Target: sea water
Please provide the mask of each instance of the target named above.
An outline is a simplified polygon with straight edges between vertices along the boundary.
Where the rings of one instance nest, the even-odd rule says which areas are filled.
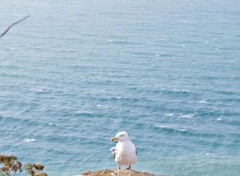
[[[0,0],[0,32],[4,31],[10,24],[30,13],[30,18],[12,28],[0,41],[0,154],[14,155],[24,163],[40,163],[45,165],[45,171],[51,176],[70,176],[77,175],[86,170],[94,170],[106,168],[117,168],[110,153],[110,148],[116,144],[110,142],[110,138],[119,131],[126,130],[138,149],[139,157],[133,169],[158,174],[163,173],[169,176],[240,176],[240,0],[200,0],[146,0],[130,1],[90,0],[86,1],[74,0],[65,1],[57,0],[34,1],[26,0]]]

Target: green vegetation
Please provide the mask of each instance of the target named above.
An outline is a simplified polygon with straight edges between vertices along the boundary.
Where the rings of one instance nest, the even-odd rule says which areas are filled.
[[[10,156],[0,155],[0,176],[15,176],[17,173],[21,173],[23,171],[22,167],[22,163],[17,160],[17,157],[13,156]],[[40,164],[27,164],[26,163],[25,168],[26,175],[35,176],[47,176],[47,174],[42,172],[41,172],[44,168],[44,166]]]

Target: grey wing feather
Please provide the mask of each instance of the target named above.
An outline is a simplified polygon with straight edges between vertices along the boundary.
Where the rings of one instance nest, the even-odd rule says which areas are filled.
[[[135,147],[135,152],[138,157],[138,152],[136,146]]]
[[[115,159],[116,155],[117,149],[118,148],[115,147],[111,148],[111,152],[114,159]]]

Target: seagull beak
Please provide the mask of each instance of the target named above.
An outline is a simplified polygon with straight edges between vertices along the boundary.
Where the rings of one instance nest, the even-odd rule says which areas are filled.
[[[114,137],[112,137],[111,140],[111,142],[118,140],[118,138]]]

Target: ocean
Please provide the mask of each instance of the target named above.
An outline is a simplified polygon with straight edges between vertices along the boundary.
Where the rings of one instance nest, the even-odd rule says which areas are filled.
[[[146,0],[130,1],[90,0],[86,1],[74,0],[65,1],[59,0],[32,1],[28,0],[0,0],[0,34],[10,25],[24,16],[30,14],[28,19],[12,28],[0,41],[0,154],[17,156],[22,163],[42,163],[45,167],[44,171],[51,176],[75,176],[86,170],[94,170],[117,167],[111,156],[110,149],[116,144],[109,141],[119,131],[127,131],[130,138],[138,147],[139,159],[132,169],[170,176],[240,176],[240,0],[234,0],[190,0]]]

